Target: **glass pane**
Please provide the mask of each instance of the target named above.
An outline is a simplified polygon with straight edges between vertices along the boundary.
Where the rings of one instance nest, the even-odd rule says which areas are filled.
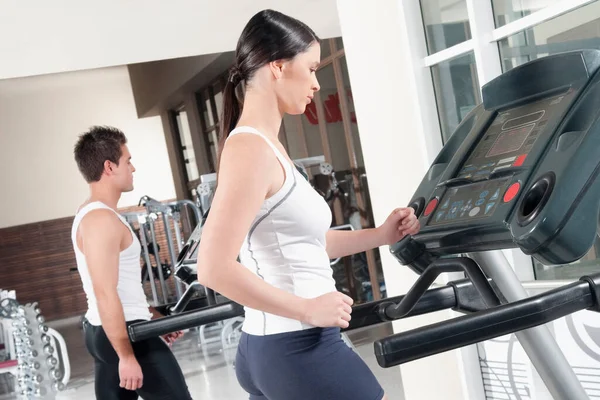
[[[214,118],[217,123],[219,122],[221,115],[223,96],[222,92],[223,90],[222,82],[219,80],[214,83],[212,87],[212,91],[214,94],[214,99],[216,104],[217,114]]]
[[[536,1],[528,0],[492,0],[495,23],[496,27],[500,27],[507,24],[529,15],[532,13],[559,2],[561,0],[534,0]]]
[[[219,120],[221,116],[222,110],[223,95],[220,91],[215,94],[215,99],[217,111],[216,119]]]
[[[209,149],[212,159],[212,161],[216,167],[217,156],[218,140],[218,131],[217,129],[213,129],[206,134],[207,136]]]
[[[306,149],[308,153],[308,157],[322,156],[323,154],[322,142],[318,124],[318,119],[316,122],[313,116],[316,116],[316,109],[317,108],[313,109],[314,113],[309,112],[310,107],[307,107],[307,111],[301,116],[302,129],[304,136],[306,145]],[[309,106],[315,104],[311,103]]]
[[[364,162],[362,150],[356,116],[354,106],[352,93],[346,60],[344,55],[344,57],[340,58],[340,63],[341,67],[345,93],[348,103],[350,114],[352,134],[353,143],[358,166],[360,168],[364,168]]]
[[[321,43],[321,60],[322,60],[331,55],[331,39],[323,39]]]
[[[209,98],[209,94],[208,90],[204,90],[202,94],[202,106],[204,109],[204,115],[206,126],[206,128],[209,128],[215,124],[215,119],[213,115],[211,106]]]
[[[299,129],[299,125],[301,122],[299,115],[294,115],[284,114],[283,120],[283,124],[285,129],[286,137],[288,144],[288,154],[292,160],[308,157],[307,156],[306,144],[300,134]]]
[[[176,117],[178,130],[182,146],[182,153],[189,181],[191,181],[199,178],[199,174],[192,142],[191,134],[186,111],[180,111]]]
[[[507,71],[519,65],[538,58],[557,53],[582,49],[600,49],[600,1],[585,6],[504,39],[499,42],[503,71]]]
[[[339,37],[335,39],[336,50],[339,50],[344,48],[343,41],[342,37]]]
[[[474,55],[472,52],[463,56],[450,60],[441,63],[432,67],[432,73],[436,98],[441,125],[442,134],[444,143],[449,138],[462,120],[475,106],[481,102],[480,90],[476,68]]]
[[[429,54],[435,53],[471,39],[471,33],[466,2],[466,0],[449,1],[445,0],[420,0]]]
[[[342,171],[350,169],[350,165],[346,141],[345,137],[338,91],[334,73],[333,64],[330,64],[317,71],[317,76],[320,86],[319,92],[325,115],[325,119],[327,138],[331,155],[331,159],[326,161],[331,163],[335,171]],[[319,129],[319,120],[317,116],[316,104],[313,102],[307,106],[307,110],[303,116],[303,121],[309,147],[309,154],[311,143],[310,138],[314,137],[314,141],[318,143],[318,147],[321,152],[319,155],[324,155],[322,148],[322,141]]]

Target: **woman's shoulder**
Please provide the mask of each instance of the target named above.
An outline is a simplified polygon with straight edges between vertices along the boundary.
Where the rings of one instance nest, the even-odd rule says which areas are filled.
[[[221,156],[221,164],[234,164],[245,168],[250,166],[259,167],[263,166],[269,168],[272,166],[274,160],[276,161],[273,151],[265,140],[259,136],[251,133],[245,133],[241,132],[231,137],[225,142]]]

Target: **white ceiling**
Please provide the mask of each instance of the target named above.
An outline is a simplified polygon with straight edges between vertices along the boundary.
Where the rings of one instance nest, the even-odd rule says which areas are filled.
[[[36,0],[28,1],[0,0],[0,79],[11,78],[97,68],[234,50],[239,34],[250,17],[261,9],[272,8],[295,17],[308,24],[323,38],[341,36],[335,0],[106,0],[91,2],[76,0]]]

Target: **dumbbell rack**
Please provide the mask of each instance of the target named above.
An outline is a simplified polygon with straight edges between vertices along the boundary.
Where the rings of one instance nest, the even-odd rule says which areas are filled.
[[[8,367],[5,372],[9,372],[16,376],[17,386],[17,393],[21,399],[44,399],[48,400],[55,399],[57,393],[65,388],[64,380],[69,378],[64,375],[70,375],[66,346],[63,339],[61,345],[64,373],[59,366],[59,359],[55,356],[56,350],[53,339],[60,336],[45,324],[45,320],[37,303],[20,304],[13,298],[5,297],[0,302],[0,318],[6,331],[10,331],[12,338],[6,338],[10,357],[16,357],[16,360],[7,360]]]

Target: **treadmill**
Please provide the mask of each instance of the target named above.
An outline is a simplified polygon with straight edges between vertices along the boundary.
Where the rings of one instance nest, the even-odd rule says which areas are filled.
[[[598,311],[600,273],[582,277],[579,281],[533,297],[528,296],[500,249],[517,248],[547,265],[567,264],[578,260],[589,251],[597,235],[600,198],[600,75],[600,52],[591,50],[558,54],[535,60],[507,72],[484,86],[482,90],[483,102],[465,118],[436,158],[410,201],[422,225],[420,234],[402,240],[391,247],[391,252],[401,264],[409,266],[420,276],[407,295],[399,303],[381,303],[377,310],[383,318],[393,319],[402,317],[423,298],[434,279],[442,272],[465,271],[468,280],[448,283],[456,294],[453,307],[467,315],[394,335],[375,342],[375,352],[380,366],[388,367],[514,332],[554,399],[588,399],[587,395],[547,327],[541,325],[584,308]]]
[[[421,231],[413,237],[406,237],[389,248],[396,259],[420,276],[405,295],[354,306],[349,330],[450,308],[466,315],[392,335],[374,342],[374,349],[379,365],[385,368],[515,332],[519,341],[554,398],[571,400],[588,399],[587,395],[548,329],[543,324],[583,309],[600,311],[600,273],[584,276],[577,281],[530,298],[500,249],[517,248],[547,265],[567,264],[578,260],[589,251],[597,234],[600,200],[600,51],[584,50],[549,56],[521,65],[489,82],[482,89],[483,102],[463,120],[430,167],[409,203],[421,222]],[[243,315],[243,306],[221,297],[214,304],[129,326],[129,337],[133,341]],[[436,278],[444,272],[465,272],[465,278],[434,289],[429,288]],[[193,240],[180,254],[180,263],[195,264]]]

